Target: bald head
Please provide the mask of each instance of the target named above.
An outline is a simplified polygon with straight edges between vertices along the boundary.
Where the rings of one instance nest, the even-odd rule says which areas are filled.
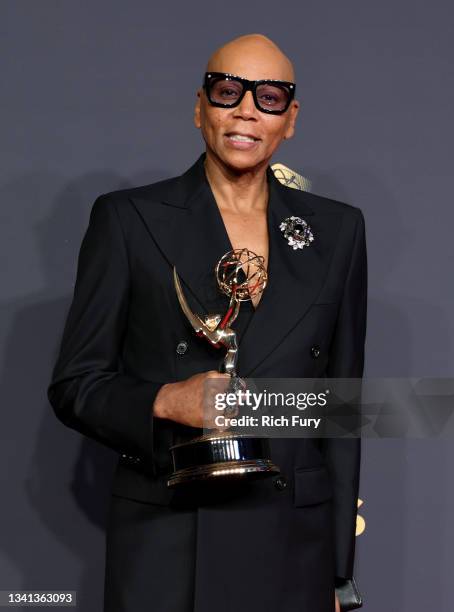
[[[262,172],[262,179],[268,163],[283,140],[292,138],[299,109],[299,102],[291,95],[289,88],[287,100],[283,93],[272,96],[266,87],[259,101],[256,87],[252,92],[242,88],[223,85],[224,78],[213,80],[220,83],[216,95],[233,98],[233,103],[225,104],[214,102],[211,97],[212,85],[198,87],[194,114],[194,125],[201,130],[207,151],[207,163],[222,167],[228,173],[235,169],[235,173]],[[207,73],[214,72],[227,73],[253,81],[271,80],[296,82],[292,63],[273,41],[261,34],[247,34],[228,42],[216,50],[209,59],[206,68]],[[276,113],[265,112],[283,100],[285,105],[285,111]],[[237,139],[241,136],[253,136],[253,142]]]
[[[292,63],[273,41],[261,34],[248,34],[236,38],[217,49],[208,60],[206,71],[229,72],[252,80],[261,79],[276,79],[294,82],[295,76]]]

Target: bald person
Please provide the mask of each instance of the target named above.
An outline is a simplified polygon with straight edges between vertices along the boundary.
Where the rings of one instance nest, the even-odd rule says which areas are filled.
[[[246,247],[263,258],[270,280],[265,292],[242,304],[235,326],[239,337],[238,372],[243,377],[272,378],[362,377],[366,320],[366,255],[364,219],[360,208],[284,186],[274,175],[269,163],[283,141],[293,137],[299,109],[293,65],[273,41],[260,34],[249,34],[228,42],[211,55],[197,93],[194,118],[206,148],[184,174],[151,184],[102,194],[94,202],[79,254],[76,285],[48,395],[57,417],[66,425],[119,452],[107,525],[104,612],[338,612],[335,584],[352,579],[360,456],[360,439],[270,438],[271,459],[281,469],[278,476],[244,482],[217,481],[206,489],[177,490],[166,486],[173,469],[169,448],[202,433],[204,384],[219,375],[220,351],[194,333],[178,303],[171,271],[176,266],[193,313],[225,312],[229,299],[217,290],[214,267],[225,252]],[[315,239],[309,247],[291,248],[279,225],[293,215],[308,221]]]

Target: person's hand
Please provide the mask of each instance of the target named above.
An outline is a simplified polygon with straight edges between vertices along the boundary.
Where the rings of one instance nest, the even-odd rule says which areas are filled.
[[[335,596],[335,612],[341,612],[340,603],[338,598],[336,594]]]
[[[169,419],[188,426],[199,428],[215,428],[214,418],[223,413],[215,409],[215,394],[220,393],[225,393],[228,389],[231,376],[226,373],[220,373],[214,370],[196,374],[185,380],[163,385],[156,396],[153,407],[153,413],[156,417]]]

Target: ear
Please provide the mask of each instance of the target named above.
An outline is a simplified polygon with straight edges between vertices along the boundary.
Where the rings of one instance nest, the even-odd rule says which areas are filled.
[[[200,115],[201,95],[201,89],[198,89],[196,93],[197,97],[197,98],[194,110],[194,124],[196,128],[200,129],[201,125]]]
[[[295,127],[296,119],[298,115],[300,105],[298,101],[294,100],[289,110],[289,122],[286,130],[284,134],[283,139],[289,139],[293,137],[295,131]]]

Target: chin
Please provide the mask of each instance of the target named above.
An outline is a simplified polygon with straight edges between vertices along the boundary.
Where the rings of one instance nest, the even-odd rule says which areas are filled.
[[[247,152],[236,152],[232,154],[230,151],[221,157],[222,161],[230,168],[239,172],[249,170],[254,168],[264,163],[266,161],[260,156],[254,155]]]

